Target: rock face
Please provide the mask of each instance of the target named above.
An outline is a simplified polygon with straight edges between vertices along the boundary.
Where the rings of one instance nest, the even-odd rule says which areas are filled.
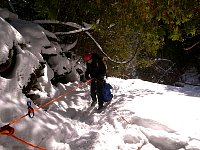
[[[20,44],[24,43],[25,41],[18,31],[12,27],[9,23],[2,18],[0,16],[0,29],[1,27],[0,35],[1,37],[5,37],[0,39],[0,75],[5,77],[9,75],[14,68],[16,61],[17,47],[20,47]],[[0,12],[4,12],[1,16],[5,16],[5,17],[9,16],[7,12],[6,14],[1,8],[0,11]]]
[[[71,51],[70,53],[70,47],[72,50],[77,42],[77,39],[75,43],[66,50],[66,45],[71,45],[68,43],[62,43],[62,45],[59,44],[60,40],[56,35],[49,31],[48,31],[38,24],[30,21],[22,20],[18,19],[17,15],[10,12],[6,9],[0,9],[0,36],[5,38],[0,38],[0,76],[8,79],[12,78],[17,77],[17,84],[22,90],[25,95],[31,99],[37,99],[41,97],[39,93],[34,91],[45,91],[50,87],[59,83],[66,83],[70,82],[79,81],[83,73],[84,63],[79,63],[80,57],[78,57]],[[66,55],[67,52],[70,55]],[[48,91],[46,91],[48,95]],[[29,74],[29,76],[26,75]]]
[[[0,72],[2,75],[6,77],[7,75],[6,74],[10,72],[8,70],[14,69],[12,67],[11,69],[11,64],[14,64],[14,57],[17,57],[15,56],[14,55],[14,50],[12,49],[8,51],[10,52],[9,53],[8,58],[5,63],[0,64]]]

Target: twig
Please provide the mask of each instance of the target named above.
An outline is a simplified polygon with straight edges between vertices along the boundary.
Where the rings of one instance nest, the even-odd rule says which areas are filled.
[[[158,82],[167,74],[170,69],[171,71],[173,66],[174,68],[175,62],[172,66],[167,69],[159,79],[157,82]]]
[[[191,49],[200,43],[200,41],[196,43],[190,47],[186,48],[183,49],[186,50],[186,51]]]
[[[142,145],[138,147],[138,149],[136,150],[141,150],[141,148],[146,144],[145,140]]]
[[[11,8],[13,12],[13,13],[17,13],[16,12],[10,0],[8,0],[9,5]]]

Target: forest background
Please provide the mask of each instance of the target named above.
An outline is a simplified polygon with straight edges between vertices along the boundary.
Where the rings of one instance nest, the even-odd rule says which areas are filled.
[[[124,78],[138,78],[154,82],[173,85],[175,82],[179,81],[182,74],[187,70],[194,67],[199,74],[200,72],[200,14],[200,1],[196,0],[191,1],[185,0],[108,0],[36,0],[0,0],[1,7],[9,9],[12,12],[17,14],[20,19],[33,21],[36,20],[57,20],[61,22],[74,22],[83,25],[84,22],[92,25],[90,32],[96,40],[101,45],[102,49],[99,49],[95,43],[83,32],[79,32],[75,34],[65,34],[66,32],[71,30],[71,27],[67,27],[60,24],[44,24],[41,26],[60,37],[60,44],[65,43],[72,43],[78,39],[76,46],[71,51],[77,55],[81,55],[86,52],[96,52],[107,57],[108,69],[109,76],[112,76]]]

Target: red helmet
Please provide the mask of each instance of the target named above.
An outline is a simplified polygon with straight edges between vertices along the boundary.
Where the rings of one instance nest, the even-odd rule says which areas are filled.
[[[83,56],[84,61],[88,61],[92,59],[92,54],[90,53],[85,53]]]

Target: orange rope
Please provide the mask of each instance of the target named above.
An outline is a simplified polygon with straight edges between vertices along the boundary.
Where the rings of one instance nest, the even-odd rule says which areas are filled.
[[[0,128],[0,134],[4,135],[8,135],[9,136],[13,134],[14,134],[15,130],[15,129],[7,125],[6,125]]]
[[[23,143],[27,144],[27,145],[31,146],[40,150],[46,150],[46,149],[38,146],[34,144],[28,142],[14,135],[11,135],[12,137],[22,142]]]
[[[66,92],[53,99],[46,103],[42,105],[35,109],[34,108],[34,112],[35,112],[44,107],[50,104],[51,103],[52,103],[62,97],[65,96],[74,91],[80,87],[81,87],[87,83],[91,82],[92,79],[89,80],[84,83],[84,84],[79,84],[79,85],[75,87],[70,90],[69,90]],[[22,116],[18,118],[17,118],[8,124],[9,125],[13,124],[19,121],[27,116],[29,114],[26,114]]]
[[[10,125],[15,123],[26,117],[28,114],[29,116],[29,111],[28,113],[15,119],[6,125],[0,128],[0,134],[5,135],[11,136],[16,139],[28,145],[36,148],[40,150],[46,150],[46,149],[33,144],[26,141],[14,135],[14,128],[10,127]],[[87,83],[91,82],[92,79],[91,79],[87,81],[83,84],[79,84],[79,85],[64,93],[55,98],[48,102],[35,109],[32,110],[32,114],[34,111],[38,111],[39,109],[44,107],[64,96],[65,96],[74,91],[78,88],[81,87]]]
[[[33,144],[26,141],[14,135],[15,129],[14,128],[7,125],[6,125],[0,128],[0,134],[4,135],[11,136],[16,139],[22,142],[23,143],[27,144],[28,145],[36,148],[41,150],[45,150],[45,149]]]
[[[13,123],[17,122],[22,119],[26,117],[28,114],[27,114],[25,115],[24,115],[20,117],[15,119],[11,122],[7,125],[15,124]]]
[[[57,100],[62,97],[67,95],[74,91],[80,87],[81,87],[86,84],[79,84],[79,85],[64,93],[55,98],[48,102],[33,110],[35,111],[39,110],[39,109],[44,107]],[[84,83],[88,83],[91,82],[92,79],[89,80]]]

